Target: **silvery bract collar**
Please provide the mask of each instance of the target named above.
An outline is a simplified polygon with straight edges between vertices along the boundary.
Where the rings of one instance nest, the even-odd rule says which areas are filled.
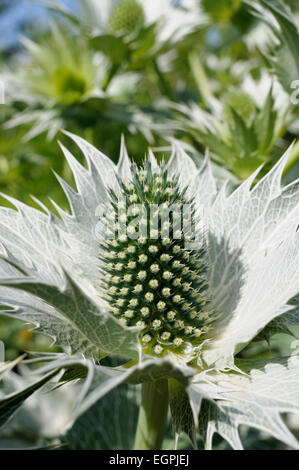
[[[169,163],[159,165],[150,151],[142,169],[132,166],[123,141],[118,166],[79,136],[68,134],[80,148],[86,159],[89,168],[84,168],[66,148],[62,148],[75,177],[76,191],[58,176],[59,181],[69,201],[71,213],[65,212],[53,202],[59,218],[41,204],[41,212],[7,196],[17,210],[2,207],[0,223],[1,256],[0,263],[0,303],[7,307],[2,313],[36,325],[39,331],[52,337],[66,352],[42,357],[47,363],[40,372],[46,375],[35,383],[36,388],[61,368],[86,369],[84,385],[78,400],[77,413],[81,413],[119,384],[125,382],[134,384],[161,379],[170,379],[170,402],[176,434],[184,430],[192,437],[198,428],[209,449],[215,432],[219,433],[235,448],[242,448],[237,427],[242,424],[262,429],[291,446],[299,446],[280,418],[280,413],[299,412],[299,356],[280,359],[247,360],[234,358],[259,332],[269,335],[278,331],[287,331],[290,325],[299,323],[298,310],[287,303],[298,294],[299,239],[298,235],[299,181],[282,188],[280,182],[288,151],[264,178],[254,185],[258,170],[230,195],[225,185],[218,191],[207,157],[199,170],[176,141]],[[132,230],[115,239],[102,221],[98,206],[111,208],[106,220],[117,212],[120,198],[131,209],[130,222],[140,215],[140,207],[154,205],[165,207],[169,204],[190,205],[198,244],[189,247],[190,233],[183,239],[179,237],[171,221],[168,236],[162,236],[160,224],[153,238],[142,235],[132,238]],[[130,361],[127,365],[115,368],[99,365],[99,360],[107,356],[122,356]],[[139,219],[144,225],[147,220],[147,213]],[[118,219],[116,230],[124,220]]]

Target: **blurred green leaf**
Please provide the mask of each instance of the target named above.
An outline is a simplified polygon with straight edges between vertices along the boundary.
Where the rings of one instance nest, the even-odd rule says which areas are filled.
[[[105,34],[99,35],[94,37],[90,39],[90,46],[95,50],[103,52],[110,59],[112,63],[120,64],[128,58],[129,50],[128,44],[125,43],[123,37],[119,37],[111,34]]]

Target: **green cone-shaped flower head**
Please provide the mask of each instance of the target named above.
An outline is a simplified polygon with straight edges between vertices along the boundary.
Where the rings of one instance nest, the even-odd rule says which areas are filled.
[[[190,242],[195,229],[194,218],[194,203],[192,198],[188,198],[186,188],[180,189],[177,176],[170,178],[163,164],[157,173],[153,171],[148,161],[141,170],[132,166],[132,181],[119,180],[120,192],[110,191],[112,210],[107,218],[106,231],[107,238],[101,244],[100,253],[104,277],[103,290],[110,311],[123,325],[142,327],[140,340],[145,352],[160,356],[170,351],[178,353],[184,351],[187,345],[198,345],[209,329],[214,316],[209,310],[209,302],[206,294],[207,286],[205,274],[207,270],[205,249],[202,236],[200,249],[191,249]]]
[[[144,13],[142,7],[137,0],[121,0],[116,4],[111,13],[110,20],[110,29],[114,32],[122,32],[127,34],[131,34],[140,28],[144,22]]]

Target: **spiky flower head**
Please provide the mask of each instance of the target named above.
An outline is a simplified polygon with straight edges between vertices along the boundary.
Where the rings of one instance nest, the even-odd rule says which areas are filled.
[[[153,170],[150,162],[146,161],[142,168],[131,167],[132,181],[119,179],[119,191],[110,190],[112,210],[107,219],[106,230],[107,239],[100,243],[100,256],[104,278],[102,288],[110,312],[124,325],[141,327],[140,341],[145,352],[160,356],[166,355],[168,351],[181,354],[188,345],[198,346],[209,330],[215,315],[210,309],[207,291],[207,259],[203,233],[201,233],[201,246],[194,249],[189,247],[193,233],[195,212],[193,199],[186,195],[187,188],[181,188],[177,176],[169,177],[165,163]]]
[[[25,46],[30,55],[32,62],[31,67],[25,70],[22,80],[23,85],[38,96],[50,99],[55,102],[68,105],[82,100],[87,94],[92,92],[96,85],[98,72],[97,68],[94,64],[85,39],[81,37],[76,40],[76,49],[73,48],[74,40],[66,36],[61,28],[53,22],[51,28],[51,35],[47,43],[37,44],[27,38],[23,40]]]
[[[114,7],[110,15],[110,29],[114,32],[121,32],[126,34],[130,34],[135,32],[143,26],[144,22],[144,14],[143,9],[138,0],[119,0]]]

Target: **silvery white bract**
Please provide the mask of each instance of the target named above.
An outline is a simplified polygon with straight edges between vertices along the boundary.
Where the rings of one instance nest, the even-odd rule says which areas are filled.
[[[6,448],[11,449],[38,449],[44,446],[55,445],[59,443],[58,437],[64,435],[71,426],[74,415],[73,411],[76,399],[76,387],[71,383],[52,391],[52,385],[47,385],[45,389],[39,391],[28,399],[16,415],[4,426],[0,430],[0,449]],[[25,369],[22,374],[11,371],[7,371],[3,378],[1,385],[0,399],[6,395],[14,393],[29,386],[31,381]]]
[[[32,392],[62,369],[78,372],[69,378],[85,378],[78,400],[77,415],[82,413],[122,382],[134,384],[162,378],[173,378],[180,382],[182,390],[173,399],[173,424],[177,434],[184,430],[192,437],[196,428],[205,439],[206,448],[211,448],[213,433],[220,433],[236,450],[242,447],[238,432],[239,425],[243,424],[261,429],[297,449],[298,444],[281,419],[281,413],[299,413],[299,357],[247,360],[234,357],[261,332],[267,337],[277,332],[288,332],[292,325],[299,324],[299,312],[296,308],[299,274],[299,180],[283,188],[280,182],[288,151],[271,171],[254,186],[258,170],[230,195],[225,185],[218,191],[208,158],[199,170],[177,142],[167,165],[168,177],[179,176],[179,183],[188,189],[202,215],[206,236],[208,264],[207,280],[213,309],[220,313],[197,350],[196,361],[170,354],[162,357],[145,354],[139,343],[140,328],[125,326],[107,311],[101,295],[101,276],[98,241],[95,236],[96,210],[99,204],[109,199],[108,188],[118,190],[120,180],[131,181],[131,164],[123,141],[118,166],[80,137],[68,133],[86,157],[88,168],[84,168],[67,149],[62,147],[76,181],[76,191],[58,176],[59,181],[69,201],[71,213],[66,212],[54,204],[59,218],[42,205],[40,211],[7,197],[17,210],[1,207],[0,230],[1,251],[0,268],[0,303],[7,308],[1,313],[36,325],[39,331],[52,337],[66,353],[43,355],[42,379],[38,378],[31,386]],[[1,401],[2,423],[29,394],[11,395]],[[112,367],[97,365],[104,356],[121,356],[132,360],[129,367]],[[160,171],[154,156],[150,151],[149,160],[153,172]],[[192,419],[185,419],[192,412]]]

